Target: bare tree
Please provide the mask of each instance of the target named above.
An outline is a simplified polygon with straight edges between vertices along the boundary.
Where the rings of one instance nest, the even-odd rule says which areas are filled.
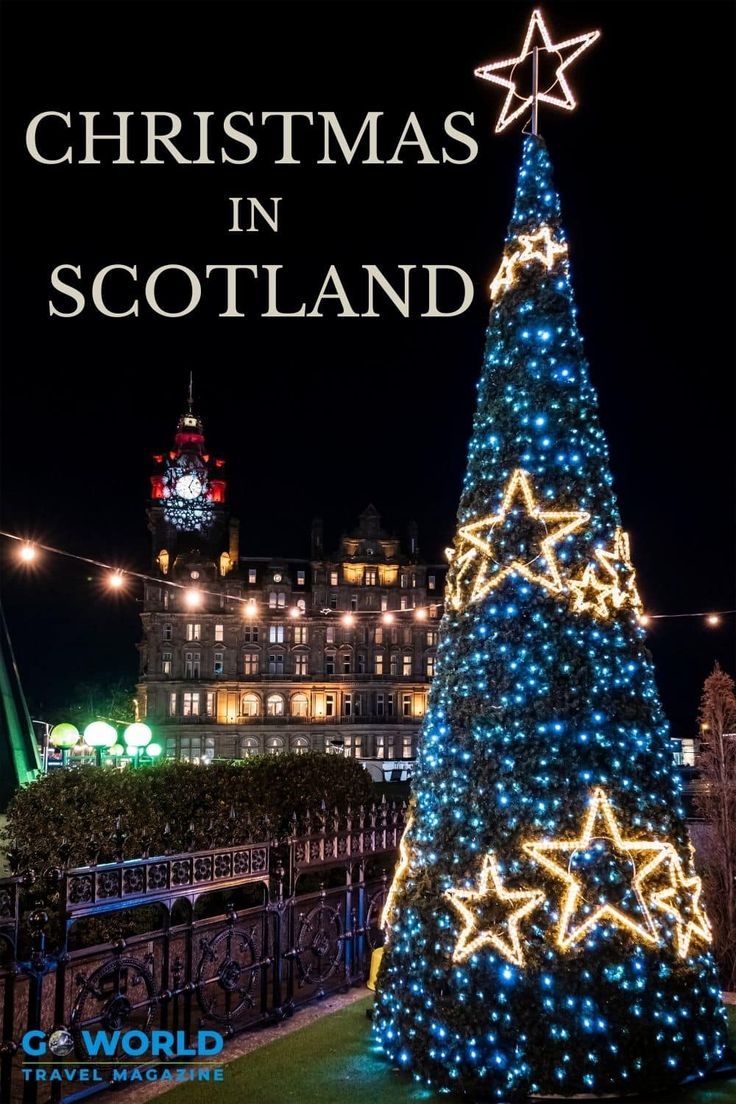
[[[701,787],[696,797],[697,808],[708,824],[707,843],[702,856],[704,890],[714,937],[714,950],[721,972],[722,985],[728,990],[736,989],[736,693],[733,679],[716,664],[704,684],[699,716],[701,738],[698,759],[701,775]]]

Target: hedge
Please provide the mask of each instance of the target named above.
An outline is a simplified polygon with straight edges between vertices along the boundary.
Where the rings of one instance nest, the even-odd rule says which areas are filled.
[[[242,842],[285,837],[295,827],[303,831],[306,816],[317,817],[323,805],[344,814],[350,805],[355,811],[377,799],[368,773],[354,760],[317,753],[254,757],[244,762],[213,763],[207,767],[178,761],[125,771],[92,767],[53,771],[18,792],[9,806],[4,836],[15,868],[40,872],[51,867],[113,861],[120,846],[126,858],[194,850]]]

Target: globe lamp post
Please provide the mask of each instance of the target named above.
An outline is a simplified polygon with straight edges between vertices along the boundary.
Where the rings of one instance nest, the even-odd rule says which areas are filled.
[[[139,757],[142,752],[151,743],[153,736],[152,732],[149,726],[141,722],[136,722],[127,726],[123,734],[128,753],[132,758],[134,767],[139,766]]]
[[[80,735],[76,726],[70,723],[64,722],[54,726],[49,735],[49,742],[62,752],[62,767],[67,766],[68,754],[69,750],[75,746],[80,740]]]
[[[112,725],[103,721],[95,721],[86,726],[83,736],[84,742],[95,749],[97,766],[102,766],[104,749],[111,749],[117,743],[117,731]]]

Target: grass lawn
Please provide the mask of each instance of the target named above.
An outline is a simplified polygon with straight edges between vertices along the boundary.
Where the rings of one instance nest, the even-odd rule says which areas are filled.
[[[367,997],[342,1010],[325,1016],[302,1029],[259,1048],[225,1067],[224,1082],[217,1084],[190,1084],[177,1087],[160,1099],[167,1104],[413,1104],[420,1101],[432,1104],[445,1104],[459,1098],[417,1087],[411,1079],[392,1070],[373,1049],[370,1037],[370,1025],[365,1013],[373,998]],[[736,1080],[714,1080],[707,1085],[676,1095],[654,1097],[659,1104],[736,1104]],[[736,1045],[736,1009],[730,1009],[731,1042]]]

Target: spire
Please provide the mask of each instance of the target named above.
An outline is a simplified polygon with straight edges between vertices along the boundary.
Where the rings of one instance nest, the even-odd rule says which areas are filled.
[[[0,811],[4,811],[17,789],[33,780],[41,769],[35,734],[23,693],[4,615],[0,608]]]
[[[192,414],[193,404],[193,370],[190,370],[189,379],[188,406],[188,411],[190,415]]]

